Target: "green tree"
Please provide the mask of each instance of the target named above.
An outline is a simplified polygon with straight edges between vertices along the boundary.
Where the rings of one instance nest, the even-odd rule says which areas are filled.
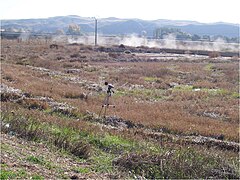
[[[201,39],[202,38],[198,35],[194,34],[192,37],[192,41],[197,41]]]

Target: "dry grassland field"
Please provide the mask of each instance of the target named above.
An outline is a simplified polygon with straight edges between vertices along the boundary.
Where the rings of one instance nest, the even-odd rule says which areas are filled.
[[[215,52],[205,56],[188,53],[178,54],[163,52],[153,53],[154,48],[140,47],[133,48],[122,45],[105,47],[101,46],[94,47],[75,43],[71,44],[63,43],[52,44],[35,40],[23,42],[1,39],[1,179],[29,178],[38,179],[65,179],[91,178],[116,179],[143,178],[151,179],[172,178],[192,178],[236,179],[240,178],[239,160],[239,56],[221,57],[220,53]],[[105,80],[114,85],[114,90],[109,103],[116,106],[106,108],[106,117],[104,117],[104,107],[100,117],[99,115],[106,92]]]

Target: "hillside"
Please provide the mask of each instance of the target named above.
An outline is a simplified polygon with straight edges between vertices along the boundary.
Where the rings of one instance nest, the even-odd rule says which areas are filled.
[[[155,29],[161,27],[171,27],[178,28],[188,33],[202,35],[218,35],[230,37],[239,37],[239,26],[235,24],[225,23],[221,22],[208,24],[204,23],[200,23],[195,21],[166,20],[162,19],[154,20],[128,19],[122,19],[111,17],[109,18],[98,19],[98,29],[100,33],[105,34],[111,35],[122,34],[133,34],[131,33],[141,34],[144,30],[147,34],[147,36],[152,36]],[[1,28],[5,29],[14,28],[19,29],[23,29],[38,32],[56,32],[56,30],[63,29],[66,33],[69,24],[73,23],[78,24],[83,32],[87,33],[94,32],[94,19],[72,15],[70,16],[64,16],[52,17],[45,19],[30,19],[8,20],[2,20],[2,26]]]

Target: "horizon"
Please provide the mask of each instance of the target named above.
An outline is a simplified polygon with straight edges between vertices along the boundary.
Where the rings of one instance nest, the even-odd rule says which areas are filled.
[[[104,17],[96,18],[100,20],[102,19],[106,19],[113,18],[125,20],[136,19],[147,21],[156,21],[160,20],[175,21],[180,21],[193,22],[205,24],[209,24],[222,23],[232,24],[235,25],[239,25],[239,23],[226,22],[222,21],[210,22],[203,22],[195,20],[181,19],[149,19],[133,18],[123,18],[110,16],[108,17]],[[59,15],[47,17],[33,18],[24,18],[8,19],[0,19],[2,21],[20,20],[39,19],[48,19],[58,17],[65,17],[76,16],[80,18],[88,18],[90,19],[95,17],[87,17],[79,15],[69,14],[71,15]]]
[[[70,0],[66,1],[58,1],[54,0],[50,1],[44,0],[39,1],[23,0],[11,0],[5,1],[1,0],[0,15],[1,20],[35,19],[42,19],[60,16],[67,16],[74,15],[82,17],[95,17],[98,19],[113,17],[121,19],[140,19],[149,21],[152,20],[158,20],[189,21],[193,21],[201,23],[216,23],[221,22],[235,24],[239,24],[240,15],[237,16],[239,0],[224,0],[220,1],[214,0],[210,1],[206,0],[197,0],[193,2],[192,0],[183,0],[179,1],[175,0],[164,1],[160,0],[137,1],[133,0],[132,1],[126,0],[117,1],[103,0],[101,2],[93,0],[83,1]]]

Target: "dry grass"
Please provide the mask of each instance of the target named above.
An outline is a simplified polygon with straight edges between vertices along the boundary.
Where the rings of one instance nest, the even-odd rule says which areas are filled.
[[[76,44],[58,44],[58,48],[50,48],[48,43],[34,41],[18,43],[14,41],[3,40],[1,46],[1,83],[14,88],[22,90],[26,97],[12,93],[1,93],[1,130],[7,133],[13,133],[24,138],[32,140],[40,140],[65,150],[74,155],[85,159],[90,166],[89,172],[113,173],[117,172],[121,174],[121,170],[132,173],[126,177],[136,178],[135,174],[147,178],[237,178],[240,174],[234,170],[239,170],[237,162],[239,158],[236,152],[211,145],[185,143],[181,140],[177,141],[173,138],[180,137],[185,138],[187,134],[197,138],[200,135],[214,138],[219,137],[224,140],[239,142],[239,67],[237,62],[232,59],[227,60],[215,57],[200,59],[183,58],[179,59],[167,59],[157,62],[146,62],[148,57],[135,54],[96,52],[93,47]],[[106,92],[100,90],[104,85],[104,80],[114,84],[115,93],[111,98],[111,103],[115,104],[117,108],[107,110],[107,115],[115,115],[132,124],[138,124],[137,128],[126,128],[123,123],[117,128],[104,123],[104,119],[93,118],[99,113]],[[68,104],[71,109],[55,109],[46,101],[40,101],[38,97],[51,97],[53,102]],[[157,139],[155,135],[162,131]],[[129,62],[133,60],[142,62]],[[119,168],[116,172],[115,167]]]
[[[102,128],[95,124],[90,123],[72,118],[66,119],[62,117],[54,116],[43,111],[29,110],[17,104],[4,102],[1,110],[4,112],[1,117],[2,123],[1,131],[8,133],[13,133],[18,136],[31,140],[46,141],[50,145],[54,145],[59,148],[67,151],[74,155],[85,159],[91,167],[90,172],[101,172],[103,168],[108,168],[104,171],[111,172],[112,167],[119,168],[118,173],[123,171],[130,172],[134,175],[139,175],[148,178],[197,178],[202,177],[206,178],[210,177],[221,178],[234,178],[239,175],[236,171],[237,165],[235,165],[236,155],[229,152],[220,151],[215,149],[207,149],[188,145],[187,147],[170,142],[165,138],[159,147],[157,140],[154,145],[147,139],[133,131],[127,130],[120,131],[102,127]],[[100,149],[104,154],[99,154]],[[8,127],[3,124],[9,123]],[[231,163],[226,160],[227,158]]]
[[[162,128],[166,128],[176,133],[191,134],[201,134],[207,136],[218,135],[223,134],[226,138],[231,140],[238,141],[238,137],[239,133],[237,128],[238,122],[229,122],[221,121],[213,119],[206,117],[200,117],[196,115],[187,112],[181,108],[181,103],[163,102],[165,103],[151,104],[142,103],[138,104],[129,104],[125,107],[123,106],[119,107],[119,111],[117,114],[122,117],[126,119],[130,119],[135,122],[144,124],[149,126]],[[143,112],[145,113],[138,113]]]
[[[149,63],[143,62],[107,63],[112,57],[115,62],[118,57],[115,53],[103,53],[95,52],[92,48],[81,45],[63,45],[56,49],[50,49],[48,45],[42,44],[24,43],[20,45],[10,41],[2,41],[3,57],[9,57],[2,60],[2,83],[22,90],[35,96],[42,96],[51,97],[56,100],[62,102],[66,102],[78,108],[78,111],[83,114],[87,111],[98,113],[101,107],[101,103],[104,97],[99,93],[90,89],[85,85],[76,83],[68,79],[75,78],[103,85],[104,80],[109,81],[117,87],[116,92],[123,92],[119,95],[113,96],[114,103],[118,106],[115,110],[116,115],[138,123],[154,127],[164,127],[175,133],[192,134],[201,134],[207,136],[218,135],[223,134],[227,139],[237,141],[239,137],[238,126],[239,121],[238,112],[238,67],[236,62],[222,63],[215,63],[211,61],[197,62],[189,63],[189,61],[179,63],[171,61],[167,62],[155,62]],[[41,67],[60,72],[60,75],[53,75],[35,70],[25,66],[26,62],[33,66]],[[169,85],[174,82],[184,86],[189,85],[189,87],[176,90]],[[212,118],[203,114],[206,114],[214,113],[219,115],[219,118]],[[68,69],[79,69],[80,71],[69,73]],[[194,88],[206,89],[203,91],[194,91]],[[217,93],[212,93],[211,89],[217,89]],[[114,114],[113,110],[109,110],[109,114]],[[86,94],[89,94],[86,99]]]

